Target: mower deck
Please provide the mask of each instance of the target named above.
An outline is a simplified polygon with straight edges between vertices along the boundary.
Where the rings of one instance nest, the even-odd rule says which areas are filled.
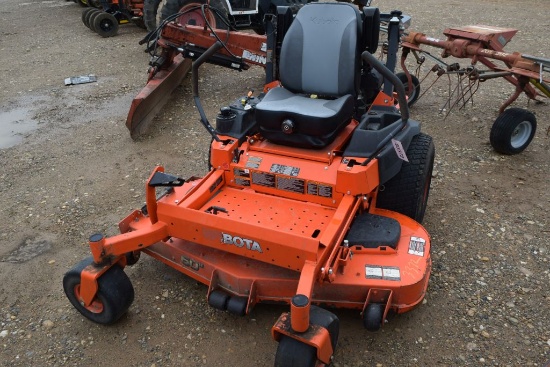
[[[370,293],[369,303],[388,303],[388,309],[398,313],[406,312],[413,308],[423,299],[428,282],[428,277],[431,270],[431,261],[429,257],[419,256],[420,252],[413,252],[411,238],[428,238],[426,230],[415,222],[401,215],[379,209],[376,214],[391,215],[396,219],[407,221],[407,226],[401,226],[402,235],[395,251],[385,246],[378,249],[366,249],[359,246],[352,247],[345,258],[338,259],[341,267],[332,282],[315,284],[312,294],[312,302],[332,307],[363,310]],[[289,303],[295,294],[300,277],[300,272],[223,251],[180,239],[172,239],[149,247],[144,252],[192,278],[209,286],[209,290],[218,289],[239,297],[245,297],[249,300],[246,314],[258,302],[282,302]],[[421,252],[430,253],[429,242],[425,242]]]

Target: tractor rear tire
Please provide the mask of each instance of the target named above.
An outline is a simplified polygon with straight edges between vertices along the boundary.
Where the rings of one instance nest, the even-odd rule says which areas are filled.
[[[161,23],[167,20],[174,20],[174,15],[184,11],[188,12],[184,15],[179,17],[179,21],[188,24],[200,26],[204,26],[205,24],[200,7],[201,5],[206,3],[206,0],[167,0],[162,9],[160,19]],[[223,29],[225,30],[229,28],[223,19],[216,13],[209,21],[210,25],[214,28]],[[210,6],[211,6],[217,9],[227,18],[228,10],[223,0],[210,0]],[[194,7],[198,7],[198,9],[192,10]]]
[[[94,30],[101,36],[105,38],[115,36],[118,32],[119,25],[117,18],[110,13],[102,12],[93,18],[93,23],[91,23]]]
[[[415,75],[410,74],[411,78],[412,88],[411,92],[409,88],[407,75],[403,72],[402,72],[395,74],[404,85],[407,98],[407,104],[410,108],[418,99],[420,95],[420,83],[418,79]]]
[[[315,347],[306,344],[288,336],[281,336],[275,357],[275,367],[315,367],[317,362],[317,351]]]
[[[94,322],[105,325],[114,323],[128,310],[134,299],[134,289],[129,279],[120,266],[116,263],[97,279],[98,285],[98,290],[95,298],[89,306],[82,305],[80,301],[81,271],[87,266],[93,263],[93,259],[90,257],[83,260],[65,274],[63,280],[63,286],[65,294],[73,306],[85,317]]]
[[[511,108],[504,111],[495,121],[491,129],[490,136],[490,142],[495,151],[502,154],[511,155],[517,154],[523,151],[531,143],[536,131],[537,122],[534,114],[524,109],[518,108]]]
[[[418,133],[412,140],[406,152],[409,162],[403,162],[400,172],[382,185],[377,198],[377,207],[394,211],[405,215],[413,219],[419,223],[422,223],[427,205],[433,168],[435,153],[435,148],[431,137],[422,133]]]
[[[144,0],[143,7],[143,20],[146,28],[149,33],[157,28],[157,19],[158,9],[162,0]]]

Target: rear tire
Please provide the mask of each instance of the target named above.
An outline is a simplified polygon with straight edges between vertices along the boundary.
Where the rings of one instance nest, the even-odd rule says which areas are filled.
[[[115,322],[128,310],[134,299],[134,289],[129,279],[120,266],[116,263],[97,279],[98,285],[98,291],[91,305],[85,306],[80,303],[81,272],[87,266],[93,263],[93,259],[90,256],[79,263],[65,274],[63,280],[63,286],[65,294],[73,306],[84,316],[90,320],[100,324],[111,324]]]
[[[520,153],[530,144],[535,134],[537,125],[536,118],[531,112],[520,108],[511,108],[504,111],[495,121],[491,129],[490,136],[490,142],[495,151],[502,154],[511,155]]]
[[[422,223],[426,208],[429,194],[435,154],[435,148],[431,137],[422,133],[418,133],[412,140],[406,152],[409,162],[403,162],[401,169],[398,174],[382,185],[377,198],[377,207],[394,211],[405,215],[413,219],[419,223]]]
[[[143,20],[147,31],[151,32],[157,28],[157,19],[158,9],[160,4],[162,0],[144,0],[143,7]]]
[[[184,24],[188,24],[200,26],[204,26],[205,24],[200,6],[207,2],[204,0],[167,0],[162,9],[160,20],[162,22],[168,19],[174,20],[172,16],[181,12],[182,11],[189,11],[189,12],[179,17],[177,22]],[[208,21],[213,28],[224,29],[228,29],[228,27],[224,21],[215,13]],[[226,7],[224,2],[220,0],[211,0],[209,5],[221,11],[225,18],[227,18],[228,10]],[[191,9],[198,6],[199,8],[191,11]]]

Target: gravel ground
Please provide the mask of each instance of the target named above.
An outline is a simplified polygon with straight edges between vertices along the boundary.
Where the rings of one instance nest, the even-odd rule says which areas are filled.
[[[136,298],[127,315],[111,327],[98,326],[84,319],[65,299],[61,283],[64,272],[90,253],[85,240],[92,233],[116,234],[118,221],[144,202],[144,182],[156,163],[184,177],[205,173],[208,138],[192,105],[189,79],[175,91],[171,104],[160,113],[151,132],[137,142],[131,140],[124,124],[131,100],[145,83],[148,57],[137,42],[145,33],[133,25],[122,26],[118,36],[105,40],[85,28],[80,20],[81,8],[71,1],[5,0],[0,3],[0,165],[0,208],[3,220],[0,224],[0,366],[114,366],[272,366],[276,344],[270,337],[271,326],[285,307],[260,305],[242,319],[212,309],[205,304],[206,287],[147,257],[127,271],[136,291]],[[425,303],[410,313],[391,318],[379,333],[366,333],[356,312],[335,310],[342,324],[334,366],[546,366],[550,360],[550,214],[550,169],[549,104],[528,104],[524,96],[513,105],[530,109],[538,118],[538,131],[531,145],[519,156],[502,156],[493,151],[488,142],[489,130],[501,103],[514,91],[510,85],[491,80],[480,87],[473,104],[444,116],[437,112],[445,102],[446,84],[438,85],[424,96],[411,111],[412,116],[423,123],[423,130],[434,137],[437,153],[429,205],[424,224],[433,238],[433,270]],[[373,2],[384,11],[399,9],[413,16],[413,29],[441,39],[444,27],[483,24],[520,29],[506,49],[549,58],[550,1],[546,0],[488,0],[484,1],[428,0],[417,2],[391,0]],[[261,69],[236,74],[210,65],[203,70],[201,86],[208,115],[213,116],[217,108],[263,82]],[[64,77],[97,74],[98,83],[64,87]]]

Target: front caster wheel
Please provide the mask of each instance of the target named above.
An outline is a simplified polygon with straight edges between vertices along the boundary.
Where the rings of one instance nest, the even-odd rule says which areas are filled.
[[[303,342],[285,335],[281,335],[275,358],[275,367],[313,367],[317,365],[317,349],[314,347]],[[325,328],[329,334],[333,353],[335,352],[339,335],[339,320],[336,315],[315,305],[310,305],[310,325],[316,325]]]
[[[118,320],[129,308],[134,299],[134,289],[129,279],[120,266],[116,264],[106,271],[98,280],[98,290],[95,298],[89,306],[84,306],[81,302],[80,298],[81,288],[81,272],[87,266],[93,263],[93,259],[90,256],[82,261],[66,273],[63,279],[63,286],[65,294],[73,306],[85,317],[94,322],[101,324],[111,324]]]
[[[373,332],[377,331],[381,328],[383,321],[383,317],[385,308],[383,304],[372,303],[368,305],[363,313],[363,324],[365,328],[369,331]]]
[[[490,142],[495,151],[502,154],[512,155],[522,152],[530,143],[535,135],[537,122],[534,114],[526,110],[519,108],[511,108],[504,111],[495,121],[491,129],[490,136]]]
[[[317,360],[317,352],[315,347],[309,345],[287,336],[281,336],[278,346],[275,358],[275,367],[315,367]]]

